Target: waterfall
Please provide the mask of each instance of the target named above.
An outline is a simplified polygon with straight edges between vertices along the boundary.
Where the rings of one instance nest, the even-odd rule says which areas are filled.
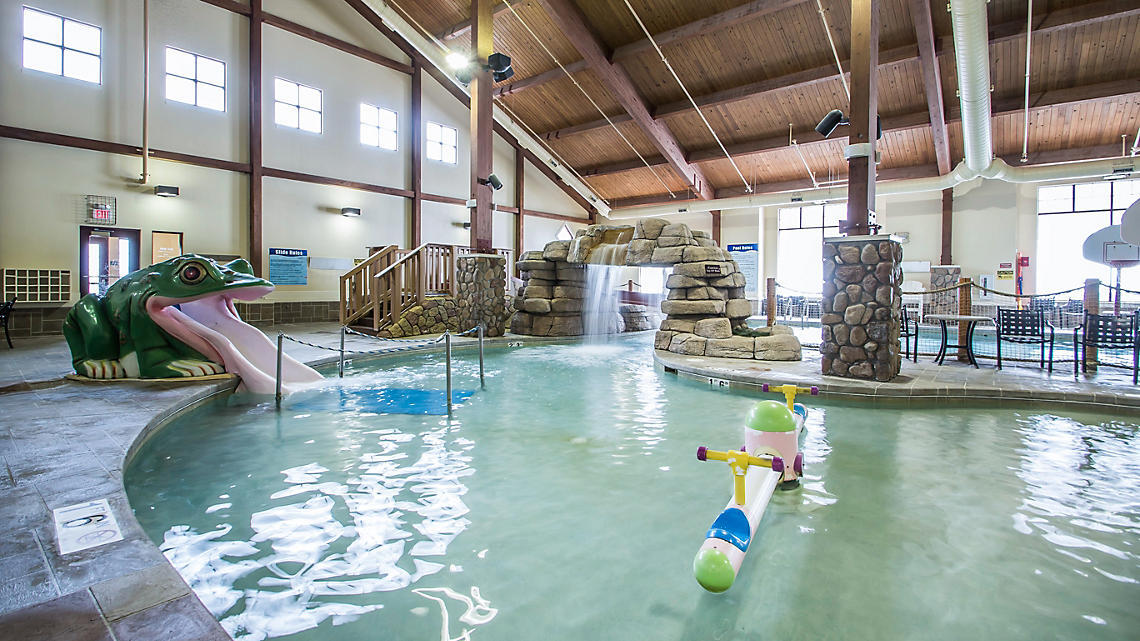
[[[610,264],[596,264],[592,261],[587,266],[587,286],[583,312],[583,329],[586,336],[595,337],[621,332],[624,323],[619,313],[619,298],[617,289],[621,284],[619,280],[623,271],[623,267]],[[623,252],[626,247],[620,246]],[[599,247],[594,253],[603,248]]]

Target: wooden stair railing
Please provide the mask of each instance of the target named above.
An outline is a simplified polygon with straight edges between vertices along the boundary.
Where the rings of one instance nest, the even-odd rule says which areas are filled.
[[[371,328],[376,331],[398,322],[402,314],[413,305],[422,305],[428,295],[449,295],[454,297],[457,293],[456,267],[458,256],[475,253],[471,248],[452,245],[426,243],[412,250],[406,250],[393,246],[384,247],[340,278],[340,323],[348,326],[371,314]],[[511,250],[497,248],[494,252],[511,260]]]

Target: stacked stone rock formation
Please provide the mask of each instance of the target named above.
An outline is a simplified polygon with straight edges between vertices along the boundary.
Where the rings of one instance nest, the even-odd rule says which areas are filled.
[[[682,262],[700,260],[731,260],[730,256],[718,247],[705,231],[692,231],[686,224],[670,224],[661,219],[647,218],[637,222],[627,250],[625,264],[633,266],[671,266]]]
[[[393,325],[378,332],[377,336],[391,338],[441,333],[448,330],[455,332],[459,330],[459,319],[458,306],[451,296],[427,298],[422,306],[418,305],[412,307],[403,313],[399,321]]]
[[[822,373],[845,377],[889,381],[898,374],[901,364],[899,341],[901,311],[902,252],[901,245],[886,236],[864,236],[827,240],[823,249],[823,273],[824,277],[821,351]]]
[[[957,314],[959,310],[959,290],[951,290],[930,295],[925,307],[924,314]],[[940,289],[957,285],[961,278],[961,267],[953,265],[943,265],[939,266],[932,266],[930,270],[930,290]]]
[[[492,337],[504,335],[509,312],[504,294],[506,286],[506,262],[504,257],[490,254],[470,254],[458,257],[456,272],[458,299],[457,305],[459,331],[465,331],[481,324],[484,328],[484,336]]]
[[[582,312],[585,293],[586,270],[584,265],[567,263],[570,241],[554,241],[547,244],[543,251],[531,251],[524,253],[518,264],[520,276],[524,283],[518,290],[514,302],[515,313],[511,323],[511,331],[515,333],[542,336],[575,336],[583,333]]]

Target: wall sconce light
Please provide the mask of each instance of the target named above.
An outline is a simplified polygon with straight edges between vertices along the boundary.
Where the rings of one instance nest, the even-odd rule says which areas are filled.
[[[453,51],[446,56],[446,63],[452,69],[457,80],[464,86],[468,86],[473,78],[477,65],[463,54]],[[493,82],[500,82],[510,78],[514,75],[511,58],[503,53],[493,53],[488,58],[487,64],[479,67],[492,72]]]
[[[180,193],[179,187],[175,186],[161,185],[156,185],[153,192],[156,196],[165,197],[177,197]]]
[[[470,222],[463,222],[461,225],[463,229],[468,230],[472,227]]]
[[[503,184],[499,178],[492,172],[487,179],[477,179],[478,184],[483,185],[490,185],[495,191],[502,189]]]
[[[353,207],[343,207],[340,211],[341,215],[347,217],[359,217],[361,214],[361,209]]]

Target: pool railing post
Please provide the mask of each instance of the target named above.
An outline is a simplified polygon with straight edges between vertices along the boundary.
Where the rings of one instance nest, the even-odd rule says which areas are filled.
[[[479,366],[480,381],[481,389],[485,389],[484,370],[484,328],[481,323],[478,327]]]
[[[339,353],[338,376],[339,378],[343,378],[344,374],[344,365],[345,361],[344,357],[345,351],[345,336],[347,328],[343,325],[340,334],[340,348]]]
[[[776,322],[776,307],[777,303],[776,286],[776,280],[772,277],[766,278],[766,296],[767,318],[767,326],[770,327],[774,326]]]
[[[282,372],[283,344],[284,334],[279,331],[277,338],[276,382],[275,405],[278,410],[281,408],[282,393]]]
[[[445,332],[444,336],[445,340],[446,383],[446,404],[448,417],[452,415],[452,372],[451,368],[452,352],[452,344],[450,332]]]

